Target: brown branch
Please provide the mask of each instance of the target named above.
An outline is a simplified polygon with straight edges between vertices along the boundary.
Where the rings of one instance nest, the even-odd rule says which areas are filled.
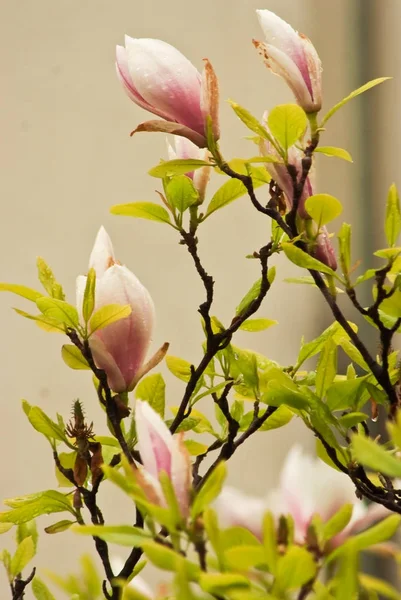
[[[25,595],[25,591],[26,587],[30,584],[34,577],[36,572],[36,568],[34,567],[31,573],[25,581],[20,574],[16,577],[11,585],[12,600],[22,600]]]
[[[116,400],[116,396],[113,396],[112,392],[108,384],[107,373],[103,370],[98,368],[95,364],[88,340],[81,341],[75,330],[69,329],[67,335],[75,346],[80,350],[82,355],[86,360],[95,376],[99,380],[98,395],[100,402],[105,406],[107,416],[113,428],[115,437],[118,441],[123,452],[129,463],[133,464],[134,460],[121,428],[121,422],[122,418]]]
[[[261,265],[261,287],[258,295],[242,314],[234,317],[231,322],[230,326],[222,332],[213,333],[210,320],[210,311],[213,300],[213,281],[212,277],[208,275],[202,266],[197,252],[197,244],[193,242],[189,251],[193,259],[204,284],[207,297],[206,302],[202,303],[199,308],[200,313],[204,319],[205,323],[209,323],[209,327],[205,326],[206,332],[206,351],[201,361],[196,368],[192,366],[190,379],[187,385],[177,413],[170,427],[171,434],[175,432],[181,424],[185,418],[189,416],[191,411],[190,402],[193,393],[199,381],[210,362],[218,352],[226,347],[230,342],[233,335],[248,318],[256,312],[259,308],[270,287],[268,279],[268,260],[272,251],[272,244],[270,243],[260,249],[258,254]],[[186,238],[183,237],[184,242],[187,244]],[[185,234],[186,237],[191,234]]]

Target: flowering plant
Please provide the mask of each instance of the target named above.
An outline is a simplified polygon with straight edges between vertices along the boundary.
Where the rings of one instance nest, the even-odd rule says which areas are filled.
[[[125,47],[117,46],[116,69],[122,87],[134,104],[158,117],[135,127],[133,145],[142,131],[170,133],[166,156],[148,172],[158,181],[158,201],[117,204],[111,208],[112,214],[151,221],[172,228],[191,258],[205,291],[198,308],[205,337],[197,359],[191,362],[170,354],[167,341],[153,355],[149,353],[157,310],[148,290],[127,267],[117,262],[108,233],[100,227],[85,274],[77,277],[75,302],[70,303],[45,260],[37,259],[41,292],[21,284],[1,283],[0,288],[26,299],[34,308],[30,312],[17,308],[17,312],[46,330],[64,335],[61,357],[70,369],[89,371],[102,413],[92,418],[92,408],[76,399],[69,423],[62,414],[50,415],[25,400],[22,408],[32,427],[48,441],[59,487],[3,501],[7,508],[0,515],[0,534],[15,530],[17,546],[14,554],[4,549],[1,556],[13,600],[32,592],[36,600],[52,600],[51,581],[72,600],[138,600],[169,598],[180,600],[326,600],[399,598],[398,592],[389,582],[364,572],[360,558],[367,551],[400,560],[401,551],[392,540],[401,522],[401,456],[400,365],[394,339],[401,329],[401,210],[396,185],[390,185],[383,224],[388,246],[375,252],[374,265],[356,275],[359,264],[351,252],[351,226],[343,222],[334,239],[332,222],[340,216],[343,207],[335,196],[315,191],[314,162],[316,153],[351,161],[346,149],[320,145],[331,118],[349,101],[388,78],[379,78],[360,87],[321,116],[323,97],[321,60],[311,41],[267,9],[256,12],[266,40],[253,42],[269,69],[288,83],[296,102],[279,105],[258,117],[231,100],[233,112],[250,132],[250,158],[225,158],[220,147],[218,79],[210,61],[205,58],[202,73],[176,49],[162,40],[126,38]],[[215,281],[198,248],[203,223],[244,195],[271,229],[247,257],[259,266],[258,279],[238,302],[229,324],[221,322],[214,310]],[[279,365],[272,357],[235,346],[236,331],[263,332],[277,323],[257,315],[277,277],[275,263],[280,255],[300,269],[301,276],[290,283],[312,285],[333,316],[333,323],[313,340],[302,341],[295,364]],[[271,429],[284,429],[291,420],[300,420],[316,440],[316,457],[306,457],[298,446],[290,448],[278,487],[268,490],[264,499],[249,496],[225,484],[230,459],[254,435],[267,436]],[[46,523],[45,534],[92,536],[101,574],[88,556],[82,557],[80,576],[63,577],[34,571],[38,532],[35,519],[58,513],[67,513]],[[130,512],[105,523],[99,491],[113,486],[129,500]],[[182,384],[182,398],[166,409],[166,382],[158,367],[162,362]],[[357,330],[363,321],[380,345],[377,355],[372,354]],[[148,563],[161,570],[163,582],[158,588],[145,583]],[[338,302],[342,293],[360,319],[357,324],[348,319],[346,302]],[[372,299],[366,307],[360,300],[360,288],[371,288]],[[112,556],[112,543],[127,549],[124,561]],[[209,178],[225,179],[209,199]],[[213,420],[203,413],[207,406],[215,408]],[[378,421],[386,438],[372,433]],[[145,284],[152,286],[151,272]]]

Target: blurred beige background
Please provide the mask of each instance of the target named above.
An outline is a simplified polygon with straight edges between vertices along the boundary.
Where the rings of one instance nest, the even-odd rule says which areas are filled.
[[[204,294],[189,257],[171,230],[155,223],[112,217],[107,210],[112,204],[140,200],[156,201],[155,181],[145,173],[165,155],[164,135],[139,135],[130,140],[129,133],[147,115],[128,100],[115,77],[114,48],[125,36],[162,38],[178,47],[200,69],[203,56],[210,59],[220,77],[222,100],[231,98],[258,115],[267,108],[293,99],[283,83],[265,70],[251,43],[252,37],[262,38],[253,9],[269,7],[313,39],[323,61],[325,109],[370,78],[391,74],[398,79],[370,93],[369,99],[357,99],[333,120],[323,143],[346,147],[354,157],[354,165],[321,157],[318,164],[318,189],[339,196],[346,206],[346,218],[364,224],[369,235],[355,237],[356,254],[363,257],[376,233],[372,226],[381,215],[386,189],[399,172],[400,126],[395,117],[400,95],[400,44],[394,32],[401,15],[401,7],[397,0],[231,0],[120,0],[116,2],[104,0],[1,0],[0,7],[2,100],[0,113],[1,163],[0,280],[36,286],[35,256],[45,256],[73,300],[75,277],[85,271],[96,231],[104,223],[114,242],[118,257],[132,269],[152,293],[158,314],[154,348],[169,340],[172,354],[198,361],[202,334],[196,309]],[[49,447],[43,437],[32,430],[21,411],[20,398],[67,417],[73,400],[80,397],[98,433],[106,433],[88,373],[69,371],[60,359],[61,336],[46,334],[11,311],[11,305],[29,310],[24,300],[2,294],[0,300],[1,361],[0,452],[2,459],[1,498],[56,487]],[[256,263],[243,258],[266,240],[267,224],[243,198],[211,219],[200,230],[200,248],[205,265],[217,279],[215,314],[227,323],[237,302],[258,276]],[[269,357],[290,365],[297,354],[302,333],[309,338],[323,326],[329,315],[319,296],[311,290],[281,282],[294,271],[284,267],[260,314],[278,320],[281,324],[260,335],[238,334],[237,343],[265,353]],[[255,436],[231,461],[230,483],[260,495],[277,481],[280,465],[290,445],[297,439],[312,449],[314,442],[298,423],[283,430]],[[78,556],[92,547],[91,541],[68,534],[41,537],[37,566],[66,573],[76,569]],[[245,128],[222,101],[222,147],[227,158],[251,152]],[[131,522],[133,510],[105,483],[101,497],[106,516],[117,522]],[[169,402],[176,405],[183,388],[168,375]],[[10,597],[4,574],[0,569],[0,598]],[[41,518],[40,528],[58,519]],[[387,135],[386,146],[381,140],[382,133]]]

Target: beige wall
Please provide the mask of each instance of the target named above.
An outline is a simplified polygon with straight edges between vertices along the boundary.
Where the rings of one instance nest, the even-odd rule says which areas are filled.
[[[264,4],[255,0],[170,0],[120,0],[116,2],[101,0],[3,0],[0,4],[2,98],[0,115],[1,163],[0,280],[36,286],[35,257],[39,254],[47,259],[73,299],[75,277],[84,271],[98,225],[105,224],[114,241],[118,256],[137,274],[153,295],[159,318],[153,347],[170,340],[172,354],[198,361],[202,336],[196,309],[203,291],[188,257],[172,231],[157,224],[113,217],[107,211],[113,203],[155,199],[155,180],[145,174],[166,153],[163,135],[139,135],[131,140],[128,134],[146,115],[126,98],[116,79],[114,68],[114,46],[123,41],[123,36],[163,38],[180,48],[198,67],[207,55],[221,78],[222,99],[232,98],[258,115],[275,104],[292,100],[284,84],[264,69],[249,40],[261,36],[253,10]],[[32,431],[20,410],[20,398],[68,416],[73,399],[80,397],[99,434],[106,432],[88,374],[67,371],[60,358],[61,336],[46,334],[11,311],[10,305],[28,309],[24,301],[5,295],[0,297],[1,364],[0,453],[2,459],[1,498],[55,487],[51,455],[44,438]],[[200,232],[200,247],[204,262],[217,279],[215,314],[227,322],[239,299],[258,276],[256,264],[243,258],[266,240],[268,225],[243,198],[207,223]],[[355,72],[352,30],[355,2],[310,0],[269,0],[266,5],[313,38],[325,64],[325,91],[327,107],[361,83]],[[277,360],[289,363],[295,359],[302,333],[310,336],[320,327],[327,313],[316,293],[278,281],[260,313],[282,324],[256,338],[244,333],[238,336],[238,343],[252,347]],[[298,423],[281,431],[255,436],[231,463],[230,482],[260,494],[275,480],[282,458],[295,438],[313,446],[313,441]],[[91,546],[89,541],[69,535],[43,536],[37,565],[66,572],[73,569],[80,553]],[[327,160],[319,160],[318,188],[343,197],[351,214],[358,183],[358,167]],[[252,152],[249,143],[240,138],[247,133],[223,101],[222,106],[222,147],[227,158]],[[356,104],[338,117],[324,143],[345,146],[358,158],[359,143],[355,138]],[[125,502],[116,513],[118,498],[107,484],[102,487],[105,511],[114,521],[132,520],[132,508]],[[183,387],[168,378],[169,403],[176,404]],[[7,597],[7,585],[0,570],[0,597]],[[280,271],[279,281],[290,274],[288,267]],[[41,527],[52,522],[51,518],[40,520]]]

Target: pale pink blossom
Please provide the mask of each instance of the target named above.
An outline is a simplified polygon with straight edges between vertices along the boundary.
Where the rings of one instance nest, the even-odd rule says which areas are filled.
[[[273,73],[282,77],[287,83],[293,92],[298,103],[307,113],[314,113],[320,110],[322,102],[321,61],[311,41],[305,36],[297,32],[286,22],[270,10],[256,10],[258,19],[266,39],[266,43],[254,41],[255,45],[268,67]]]
[[[89,339],[90,346],[96,366],[106,372],[110,388],[115,392],[122,392],[130,389],[132,383],[143,367],[146,356],[151,340],[154,323],[154,305],[149,293],[137,278],[128,268],[117,263],[114,254],[112,243],[105,229],[101,227],[98,233],[89,261],[89,268],[94,268],[96,274],[95,311],[104,306],[112,304],[129,305],[132,310],[130,315],[92,333]],[[82,311],[83,298],[87,276],[79,276],[77,280],[77,310]]]
[[[206,147],[206,121],[209,116],[212,118],[214,138],[219,139],[218,110],[219,96],[217,78],[210,63],[206,58],[202,75],[190,61],[174,47],[162,40],[142,38],[137,40],[126,35],[125,46],[116,46],[116,66],[118,76],[128,96],[139,106],[163,119],[163,121],[154,120],[143,123],[137,127],[135,131],[162,131],[186,137],[200,147]]]
[[[331,541],[335,546],[352,534],[365,528],[388,515],[388,511],[381,506],[375,505],[368,506],[356,497],[354,484],[346,475],[333,469],[317,458],[313,458],[305,454],[299,446],[294,446],[288,454],[280,477],[279,486],[271,491],[263,498],[252,497],[232,488],[224,488],[216,503],[216,507],[222,524],[226,526],[239,526],[249,529],[258,537],[262,537],[262,525],[263,515],[269,510],[277,519],[281,515],[290,514],[294,520],[296,542],[303,544],[313,516],[317,513],[325,523],[345,504],[353,504],[353,514],[350,522],[341,534]]]
[[[179,505],[182,517],[186,518],[189,512],[190,494],[190,484],[191,468],[189,455],[183,443],[181,435],[173,436],[159,414],[146,402],[137,400],[135,410],[136,427],[138,443],[137,448],[141,456],[142,466],[138,467],[141,476],[139,480],[149,500],[163,506],[167,506],[159,479],[161,472],[165,472],[170,479]]]
[[[208,150],[201,149],[184,137],[174,136],[174,148],[167,140],[167,149],[169,160],[178,159],[197,159],[207,161],[209,156]],[[203,201],[207,185],[209,181],[211,168],[207,166],[204,166],[199,169],[186,173],[186,175],[192,179],[195,187],[199,194],[200,201]]]

